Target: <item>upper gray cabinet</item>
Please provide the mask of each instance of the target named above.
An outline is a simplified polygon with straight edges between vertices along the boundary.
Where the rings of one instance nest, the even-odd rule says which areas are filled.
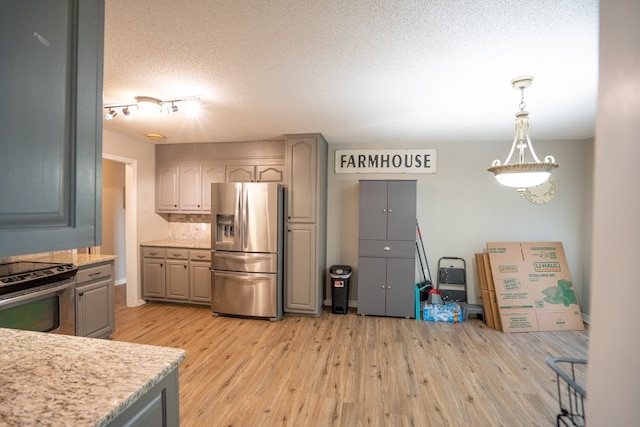
[[[225,182],[225,166],[216,162],[204,162],[200,163],[190,162],[180,162],[176,163],[162,163],[157,165],[156,172],[156,212],[175,212],[194,213],[209,212],[211,208],[211,198],[210,191],[212,182]]]
[[[0,201],[0,256],[5,256],[100,245],[101,235],[102,79],[103,71],[104,0],[63,1],[29,0],[5,0],[0,3],[0,56],[0,87],[4,100],[0,105],[0,145],[4,151],[0,159]]]
[[[407,192],[415,194],[415,181],[394,181],[360,180],[360,211],[364,214],[360,216],[359,235],[361,240],[414,240],[416,231],[416,197],[407,196]]]
[[[287,206],[289,222],[315,223],[316,219],[317,198],[321,196],[318,190],[318,158],[317,149],[318,145],[315,136],[289,137],[286,142],[286,154],[287,168],[290,174],[288,184],[289,197]],[[325,167],[322,163],[320,167]]]
[[[285,170],[283,164],[275,164],[273,165],[228,165],[226,168],[226,182],[275,182],[285,184]]]
[[[287,175],[285,167],[284,140],[220,143],[162,144],[156,146],[156,213],[200,213],[205,214],[211,212],[211,184],[223,182],[276,182],[285,184]]]

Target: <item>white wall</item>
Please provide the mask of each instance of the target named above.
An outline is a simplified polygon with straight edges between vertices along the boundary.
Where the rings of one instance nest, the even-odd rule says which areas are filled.
[[[533,205],[514,190],[498,184],[492,174],[485,170],[496,157],[503,161],[510,147],[512,135],[506,135],[503,142],[478,141],[450,143],[426,143],[419,145],[405,145],[393,140],[385,146],[346,144],[330,144],[328,184],[328,224],[327,265],[346,264],[354,267],[350,300],[357,300],[358,230],[358,179],[418,179],[417,217],[420,224],[432,277],[435,283],[439,258],[449,256],[465,258],[470,301],[478,301],[479,291],[475,269],[474,253],[486,251],[486,241],[559,241],[563,242],[579,302],[588,301],[589,282],[587,273],[590,242],[591,179],[593,140],[575,141],[534,141],[534,147],[539,157],[550,154],[562,165],[553,173],[560,187],[556,199],[546,205]],[[418,175],[334,174],[334,150],[339,149],[362,149],[366,148],[435,148],[437,152],[437,174]],[[325,293],[327,300],[332,296],[328,285]],[[583,304],[583,311],[587,312],[589,304]],[[416,282],[421,280],[417,269]],[[532,123],[532,138],[536,129]]]
[[[139,243],[146,241],[166,238],[168,233],[168,222],[155,213],[155,147],[152,143],[133,139],[114,132],[104,130],[103,135],[103,153],[135,160],[137,165],[137,235]]]
[[[126,262],[127,306],[134,306],[142,304],[140,285],[141,281],[139,244],[146,241],[166,238],[168,234],[168,222],[155,213],[155,148],[153,144],[143,141],[137,140],[109,131],[103,131],[103,157],[125,163],[125,178],[127,185],[126,197],[127,201],[126,218],[126,227],[127,233],[125,237],[126,253]]]
[[[637,350],[640,327],[638,320],[638,303],[640,299],[640,286],[638,279],[640,252],[640,204],[636,199],[638,195],[640,147],[637,130],[640,107],[640,27],[637,22],[640,15],[640,3],[636,0],[601,0],[599,105],[596,129],[594,185],[592,293],[589,365],[587,384],[587,421],[590,426],[627,426],[638,425],[638,403],[640,399],[640,368],[637,361]]]

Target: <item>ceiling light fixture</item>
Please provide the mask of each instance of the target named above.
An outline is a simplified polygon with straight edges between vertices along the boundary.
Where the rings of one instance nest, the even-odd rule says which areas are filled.
[[[184,102],[192,103],[200,99],[200,97],[196,96],[174,99],[163,101],[154,97],[142,96],[137,96],[134,103],[126,103],[109,105],[103,107],[107,112],[104,116],[106,120],[112,120],[117,114],[114,108],[122,108],[123,115],[128,119],[132,118],[136,114],[144,113],[145,114],[149,113],[153,114],[162,113],[174,113],[179,111],[177,103]]]
[[[117,114],[117,112],[111,108],[109,107],[107,112],[104,117],[107,120],[112,120]]]
[[[157,113],[162,112],[163,108],[162,107],[162,101],[158,99],[151,97],[143,96],[135,97],[136,103],[137,111],[142,112]]]
[[[503,164],[497,158],[487,170],[493,173],[500,184],[510,187],[518,188],[518,192],[523,192],[527,188],[538,185],[546,181],[550,177],[550,171],[560,166],[555,161],[554,157],[549,155],[544,158],[544,162],[540,161],[535,152],[529,134],[529,113],[523,109],[527,106],[524,101],[524,89],[530,86],[533,80],[533,76],[523,76],[511,80],[512,88],[521,90],[521,101],[519,105],[520,110],[516,113],[515,134],[511,148],[507,158]],[[517,163],[509,163],[514,153],[516,148],[518,148],[518,159]],[[528,147],[534,162],[526,161],[525,151]]]

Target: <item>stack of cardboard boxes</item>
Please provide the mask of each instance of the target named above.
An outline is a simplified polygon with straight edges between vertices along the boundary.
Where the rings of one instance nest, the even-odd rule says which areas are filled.
[[[580,330],[584,328],[582,318],[567,263],[562,242],[488,242],[487,253],[475,254],[477,269],[486,322],[489,327],[507,332]]]

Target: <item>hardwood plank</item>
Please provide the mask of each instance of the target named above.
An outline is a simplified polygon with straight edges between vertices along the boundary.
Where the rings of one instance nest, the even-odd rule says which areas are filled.
[[[183,348],[188,354],[180,369],[180,406],[182,426],[307,425],[365,426],[451,426],[464,425],[487,426],[546,426],[554,424],[558,408],[555,374],[546,366],[546,358],[553,356],[587,358],[588,330],[573,332],[542,332],[507,334],[491,329],[476,319],[460,324],[423,322],[410,319],[360,316],[351,311],[346,315],[334,315],[326,308],[319,318],[286,316],[279,322],[228,317],[213,317],[209,308],[156,303],[130,308],[125,307],[124,285],[116,288],[116,330],[112,338],[116,340]]]

